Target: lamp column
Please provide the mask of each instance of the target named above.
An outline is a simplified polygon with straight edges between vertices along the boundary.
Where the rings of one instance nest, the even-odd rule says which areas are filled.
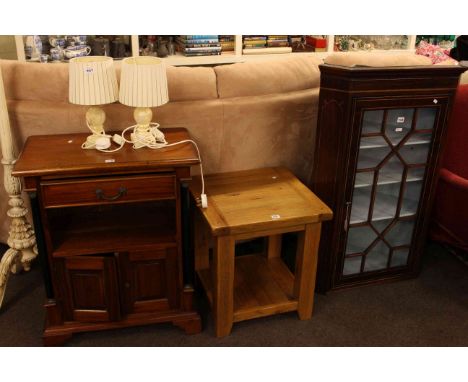
[[[1,69],[0,70],[0,135],[2,158],[1,162],[4,167],[4,184],[6,191],[10,198],[9,203],[10,208],[6,214],[12,219],[10,225],[9,235],[7,243],[10,247],[3,256],[0,265],[0,309],[2,304],[9,274],[12,270],[15,273],[23,269],[27,271],[30,269],[30,264],[37,255],[36,239],[31,224],[29,224],[25,217],[28,211],[24,206],[24,202],[21,196],[21,184],[20,179],[12,176],[12,169],[16,159],[11,132]]]

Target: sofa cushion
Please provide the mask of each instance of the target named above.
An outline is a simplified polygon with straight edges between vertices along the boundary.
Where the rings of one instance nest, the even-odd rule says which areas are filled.
[[[45,64],[21,62],[10,60],[1,60],[0,63],[3,76],[6,98],[12,100],[36,100],[58,102],[68,101],[68,64],[62,63]]]
[[[170,101],[178,101],[201,100],[215,99],[218,97],[217,88],[217,83],[215,71],[211,68],[207,67],[180,67],[168,66],[167,71],[169,94]]]
[[[283,166],[288,168],[305,183],[309,183],[313,160],[318,109],[319,88],[314,88],[294,92],[248,97],[229,98],[224,100],[222,157],[217,169],[220,172],[244,170],[264,167]]]
[[[319,86],[320,76],[318,65],[322,63],[322,60],[311,56],[307,57],[301,56],[299,57],[290,57],[267,61],[256,61],[226,65],[216,66],[214,69],[216,73],[218,86],[218,97],[223,98],[250,96],[255,96],[278,93],[284,93],[313,88]]]
[[[45,64],[21,62],[10,60],[0,60],[0,64],[3,74],[6,98],[12,100],[35,100],[57,102],[68,102],[68,64],[62,63]],[[170,101],[204,100],[217,98],[216,77],[213,68],[197,67],[176,67],[168,66],[167,70],[169,97]],[[115,62],[117,78],[120,79],[120,62]]]

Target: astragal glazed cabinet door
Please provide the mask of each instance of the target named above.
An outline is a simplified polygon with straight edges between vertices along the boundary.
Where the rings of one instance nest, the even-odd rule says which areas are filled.
[[[324,292],[334,289],[418,276],[423,253],[437,176],[453,99],[458,85],[460,75],[466,69],[459,67],[421,66],[391,67],[341,66],[320,64],[321,79],[315,153],[310,187],[334,212],[334,220],[323,225],[320,245],[317,278],[317,291]]]
[[[430,97],[417,100],[412,99],[376,100],[361,100],[357,102],[355,110],[355,136],[352,141],[356,149],[348,170],[350,174],[346,202],[346,211],[342,249],[343,256],[338,264],[336,283],[361,278],[371,274],[401,272],[410,269],[415,254],[413,236],[419,232],[421,223],[420,215],[425,205],[424,191],[428,182],[432,176],[431,160],[435,154],[441,117],[445,115],[447,99],[442,97],[435,98]]]

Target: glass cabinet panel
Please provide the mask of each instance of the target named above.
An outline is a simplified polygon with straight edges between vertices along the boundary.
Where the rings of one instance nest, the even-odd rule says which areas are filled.
[[[364,112],[363,117],[362,130],[363,134],[373,133],[377,133],[381,131],[383,116],[383,110],[369,110]]]
[[[398,145],[403,138],[405,138],[411,129],[413,117],[414,109],[397,109],[395,110],[388,110],[387,115],[385,126],[385,135],[390,141],[393,146]]]
[[[351,208],[347,233],[346,250],[343,265],[343,276],[349,276],[403,266],[407,264],[426,167],[432,139],[432,131],[436,122],[437,107],[407,108],[364,110],[362,114],[360,142]]]

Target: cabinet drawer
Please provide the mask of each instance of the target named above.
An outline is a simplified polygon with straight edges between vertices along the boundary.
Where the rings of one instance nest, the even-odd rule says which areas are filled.
[[[60,181],[47,181],[41,183],[43,203],[46,208],[82,205],[89,205],[132,202],[139,201],[145,201],[163,199],[176,199],[175,175],[152,175],[148,176],[118,177],[87,179]]]

